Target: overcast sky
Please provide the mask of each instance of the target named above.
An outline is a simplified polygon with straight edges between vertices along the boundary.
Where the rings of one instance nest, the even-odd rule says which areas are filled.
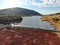
[[[31,9],[36,11],[42,14],[48,14],[60,12],[60,0],[0,0],[0,9],[10,8],[15,7],[19,7]]]

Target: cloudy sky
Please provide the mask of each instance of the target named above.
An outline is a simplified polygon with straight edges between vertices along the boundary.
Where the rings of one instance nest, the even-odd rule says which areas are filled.
[[[48,14],[60,12],[60,0],[0,0],[0,9],[10,8],[15,7],[19,7],[31,9],[36,11],[42,14]]]

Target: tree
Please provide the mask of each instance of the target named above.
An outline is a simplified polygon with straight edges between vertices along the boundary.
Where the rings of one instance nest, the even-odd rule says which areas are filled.
[[[0,16],[0,24],[4,24],[7,25],[5,24],[15,23],[19,23],[24,19],[20,16],[14,15],[16,16]]]

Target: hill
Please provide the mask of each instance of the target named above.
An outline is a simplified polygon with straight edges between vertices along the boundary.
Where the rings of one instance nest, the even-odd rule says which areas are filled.
[[[26,9],[17,7],[13,8],[4,9],[0,10],[0,15],[14,15],[27,16],[32,16],[39,15],[40,17],[41,14],[33,10]]]
[[[52,24],[55,28],[55,30],[60,30],[60,13],[56,13],[54,14],[53,14],[45,16],[46,15],[42,16],[41,20],[42,19],[44,21],[49,21],[47,22],[51,23],[51,26]]]

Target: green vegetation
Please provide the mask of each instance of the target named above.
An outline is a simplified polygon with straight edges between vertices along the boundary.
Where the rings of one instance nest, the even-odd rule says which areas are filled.
[[[0,16],[0,24],[5,24],[16,23],[20,23],[23,19],[22,20],[21,16],[20,16],[14,15],[16,16]]]

